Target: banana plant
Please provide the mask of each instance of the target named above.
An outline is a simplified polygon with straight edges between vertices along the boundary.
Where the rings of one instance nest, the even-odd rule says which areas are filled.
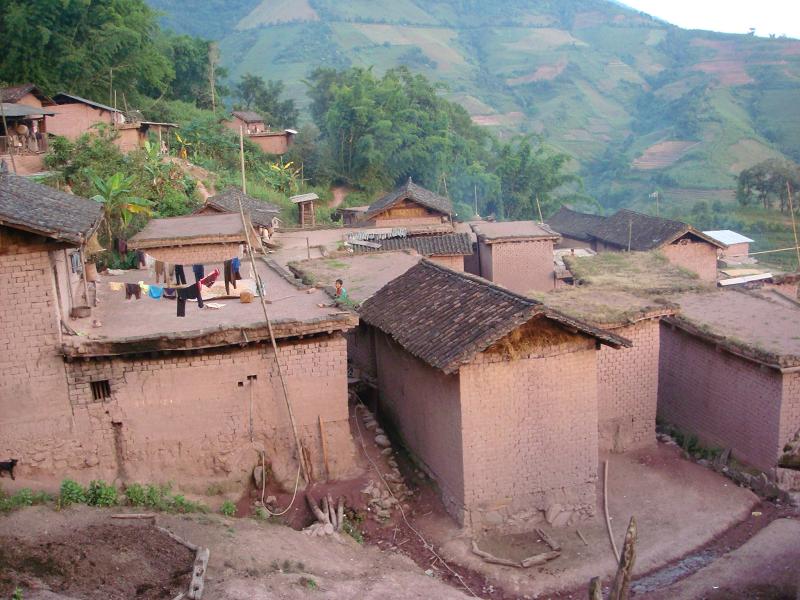
[[[188,151],[194,144],[187,139],[182,137],[176,131],[175,135],[176,139],[180,145],[179,157],[185,160],[188,159]]]
[[[92,175],[91,179],[97,193],[91,199],[103,205],[104,219],[109,242],[113,239],[113,234],[125,233],[134,215],[139,214],[150,216],[152,212],[152,203],[146,199],[131,195],[131,188],[134,178],[118,172],[104,179],[98,176]]]

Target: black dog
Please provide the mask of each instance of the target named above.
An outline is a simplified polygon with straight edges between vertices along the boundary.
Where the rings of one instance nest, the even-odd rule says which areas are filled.
[[[15,459],[11,459],[8,461],[0,461],[0,478],[4,474],[2,473],[8,471],[13,481],[15,478],[14,473],[14,469],[19,460]]]

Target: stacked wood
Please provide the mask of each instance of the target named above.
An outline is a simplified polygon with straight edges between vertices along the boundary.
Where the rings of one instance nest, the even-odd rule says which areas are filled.
[[[340,532],[344,524],[345,517],[344,512],[344,497],[340,496],[336,504],[330,494],[323,494],[319,504],[308,491],[305,496],[310,509],[318,521],[304,530],[309,535],[331,535],[335,533]]]

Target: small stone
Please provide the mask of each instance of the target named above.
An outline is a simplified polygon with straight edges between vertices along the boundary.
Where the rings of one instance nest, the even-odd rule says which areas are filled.
[[[271,495],[267,496],[265,500],[265,504],[269,505],[273,505],[273,506],[277,504],[277,499],[275,496]]]
[[[385,433],[383,429],[379,427],[375,429],[376,434],[377,434],[381,435]]]
[[[706,459],[701,459],[697,461],[697,464],[704,467],[709,467],[711,464],[711,462]]]
[[[390,447],[383,449],[381,452],[382,455],[386,456],[390,456],[392,453],[392,448]]]
[[[392,446],[389,440],[385,435],[380,434],[375,436],[375,443],[379,446],[383,448],[388,449]]]
[[[563,506],[557,503],[555,503],[550,505],[547,509],[545,513],[545,519],[548,523],[552,525],[556,517],[563,511]]]
[[[332,524],[328,523],[323,526],[322,529],[324,535],[332,535],[336,531],[335,530]]]
[[[502,525],[503,521],[503,516],[498,512],[496,511],[486,512],[484,520],[487,524],[493,526],[497,526]]]
[[[559,513],[553,520],[551,524],[553,527],[558,528],[565,527],[573,516],[573,512],[568,510]]]
[[[95,456],[90,456],[85,459],[85,463],[87,467],[94,467],[98,465],[99,463],[99,459]]]

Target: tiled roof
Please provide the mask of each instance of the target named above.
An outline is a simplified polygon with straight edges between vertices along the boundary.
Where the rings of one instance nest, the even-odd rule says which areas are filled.
[[[546,239],[551,239],[555,240],[559,238],[559,234],[554,231],[544,224],[539,224],[533,221],[509,221],[505,222],[480,222],[471,224],[472,229],[479,238],[488,243],[517,240]]]
[[[587,241],[591,240],[592,232],[605,221],[606,217],[574,211],[566,207],[562,206],[559,210],[547,220],[547,224],[555,231],[564,236],[575,239]]]
[[[96,108],[110,112],[121,112],[121,111],[110,106],[75,95],[60,92],[53,96],[53,100],[58,104],[72,104],[76,103],[83,104]]]
[[[36,183],[26,178],[6,173],[0,166],[0,224],[10,227],[32,232],[47,237],[79,244],[87,238],[96,230],[102,215],[102,206],[97,202],[63,192],[51,187]]]
[[[358,245],[353,245],[353,252],[358,253],[364,253],[412,249],[424,256],[438,256],[469,255],[473,254],[471,237],[466,232],[440,235],[424,235],[408,237],[396,237],[372,241],[380,245],[380,248],[374,248]]]
[[[630,236],[630,249],[634,251],[645,251],[659,248],[672,242],[688,233],[713,245],[724,249],[725,245],[718,241],[693,228],[686,223],[648,215],[624,209],[621,209],[595,229],[592,235],[599,240],[627,250]]]
[[[0,88],[0,101],[4,102],[15,103],[22,99],[26,95],[30,93],[42,101],[44,105],[48,105],[53,104],[51,100],[41,92],[37,86],[32,83],[28,83],[10,87]]]
[[[239,199],[241,199],[243,208],[245,213],[249,213],[252,223],[259,226],[266,227],[270,226],[274,217],[280,214],[280,208],[275,205],[257,199],[245,194],[240,190],[236,188],[228,188],[218,194],[207,199],[207,204],[210,206],[224,212],[228,212],[239,213]]]
[[[446,215],[451,215],[454,209],[450,200],[413,183],[410,178],[406,184],[399,187],[390,193],[384,196],[371,205],[367,211],[364,218],[367,219],[388,209],[396,203],[404,199],[408,199],[428,208]]]
[[[454,373],[464,364],[512,331],[535,317],[539,317],[558,322],[571,329],[595,338],[603,343],[616,347],[630,344],[627,340],[564,315],[531,298],[519,295],[478,277],[452,270],[423,259],[420,263],[387,284],[361,305],[360,314],[362,320],[388,334],[407,351],[430,365],[447,373]]]
[[[256,123],[264,121],[263,117],[257,113],[253,111],[232,111],[233,115],[246,123]]]

